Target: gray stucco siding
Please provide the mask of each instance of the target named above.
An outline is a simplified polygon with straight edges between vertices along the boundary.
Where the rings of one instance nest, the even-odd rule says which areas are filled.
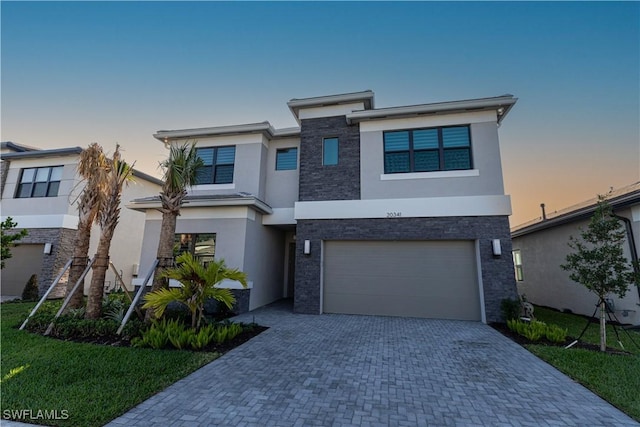
[[[540,305],[573,312],[589,316],[593,314],[598,297],[582,285],[571,280],[567,271],[563,270],[560,265],[566,263],[566,256],[573,251],[568,245],[570,236],[580,238],[580,228],[584,229],[588,228],[589,220],[584,220],[556,226],[513,238],[513,248],[520,251],[522,260],[523,280],[516,283],[520,294],[524,294],[530,302]],[[630,284],[626,297],[620,298],[614,295],[610,295],[615,307],[615,313],[621,322],[639,325],[640,321],[640,295],[636,286]],[[615,213],[630,219],[633,218],[630,208]],[[623,243],[624,253],[627,259],[631,259],[628,241]],[[634,233],[637,237],[640,226],[640,222],[631,222],[634,226]]]
[[[304,256],[302,243],[296,246],[296,262],[295,299],[294,308],[296,312],[314,314],[321,313],[321,287],[322,243],[326,240],[414,240],[418,241],[439,240],[479,240],[480,265],[484,296],[486,318],[488,322],[499,321],[501,317],[500,306],[502,299],[517,297],[511,251],[511,243],[507,216],[487,217],[403,218],[375,219],[310,220],[299,220],[296,233],[298,243],[310,239],[311,253]],[[500,239],[502,247],[502,256],[494,257],[492,253],[492,239]]]
[[[383,180],[380,176],[384,174],[384,154],[383,131],[367,131],[361,133],[361,191],[362,199],[462,196],[475,195],[500,195],[504,194],[501,160],[496,122],[483,122],[470,124],[473,169],[479,171],[478,176],[449,177]],[[403,174],[394,174],[394,177],[401,178]]]
[[[299,157],[300,153],[299,146],[301,142],[297,139],[291,139],[270,141],[267,159],[264,169],[266,172],[266,191],[265,202],[273,208],[293,208],[295,203],[298,199],[298,189],[300,165]],[[298,148],[298,158],[296,170],[276,170],[276,156],[277,150],[293,147]]]

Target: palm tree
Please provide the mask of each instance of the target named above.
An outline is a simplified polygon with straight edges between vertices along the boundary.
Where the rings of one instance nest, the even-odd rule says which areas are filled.
[[[227,279],[240,282],[246,289],[247,283],[247,274],[236,269],[227,267],[224,260],[214,260],[207,263],[206,267],[198,260],[193,257],[188,251],[176,258],[177,267],[165,269],[162,276],[167,279],[175,279],[182,283],[183,287],[169,288],[162,288],[147,294],[143,308],[154,309],[157,316],[161,317],[169,303],[176,301],[183,304],[191,311],[192,328],[199,329],[204,312],[204,305],[207,299],[212,298],[225,304],[230,310],[235,302],[235,298],[229,289],[217,288],[216,285]]]
[[[198,170],[203,164],[202,160],[198,157],[195,148],[195,143],[186,143],[182,145],[171,145],[169,156],[161,165],[164,172],[164,182],[160,195],[162,220],[157,255],[159,261],[154,274],[152,292],[168,288],[168,282],[163,273],[165,269],[173,266],[173,250],[177,218],[180,213],[180,209],[187,194],[187,188],[196,183]],[[145,315],[147,323],[155,317],[154,309],[150,308]]]
[[[119,144],[116,148],[110,161],[110,166],[107,181],[107,190],[104,204],[98,214],[98,219],[101,229],[100,238],[93,267],[86,312],[86,318],[96,319],[101,316],[105,276],[109,266],[109,252],[112,238],[119,219],[121,194],[124,184],[132,179],[133,167],[122,160],[119,150]]]
[[[73,260],[69,274],[67,292],[71,292],[72,288],[81,276],[87,265],[92,225],[95,221],[97,214],[104,202],[106,193],[107,173],[109,168],[107,160],[102,148],[99,144],[93,143],[81,152],[77,169],[78,174],[83,178],[85,185],[78,199],[78,226],[74,241]],[[79,286],[69,303],[68,309],[81,307],[83,303],[83,296],[84,286]]]

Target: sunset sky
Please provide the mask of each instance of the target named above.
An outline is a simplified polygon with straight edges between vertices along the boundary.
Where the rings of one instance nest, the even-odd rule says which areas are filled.
[[[276,128],[297,125],[286,104],[289,99],[372,89],[376,95],[376,108],[511,94],[520,100],[499,129],[506,191],[513,199],[512,226],[540,216],[539,203],[546,203],[548,213],[640,180],[640,2],[539,2],[461,2],[247,3],[201,2],[1,2],[1,140],[45,148],[84,146],[97,141],[110,151],[120,142],[127,160],[136,162],[136,168],[156,176],[166,150],[151,135],[158,130],[216,126],[269,120]]]

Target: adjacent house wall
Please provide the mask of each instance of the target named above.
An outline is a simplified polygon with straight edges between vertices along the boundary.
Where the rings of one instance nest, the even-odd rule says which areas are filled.
[[[598,300],[597,296],[582,285],[572,281],[569,277],[569,272],[562,270],[560,265],[566,263],[566,255],[573,251],[567,245],[570,236],[580,237],[580,226],[584,229],[590,224],[588,219],[541,230],[518,237],[513,238],[513,249],[521,251],[523,275],[524,280],[517,283],[519,293],[526,295],[527,300],[535,304],[551,307],[561,310],[567,310],[588,316],[592,315]],[[631,285],[625,298],[611,297],[614,302],[617,316],[622,323],[640,324],[640,298],[637,287]],[[631,218],[633,214],[629,208],[615,213],[619,215]],[[636,220],[634,231],[637,237],[640,222]],[[629,258],[629,246],[625,243],[625,255]],[[626,317],[622,314],[624,310],[629,310]],[[636,244],[640,243],[636,238]]]

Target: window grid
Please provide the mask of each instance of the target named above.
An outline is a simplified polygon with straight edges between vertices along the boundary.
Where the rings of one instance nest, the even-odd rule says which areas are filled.
[[[384,131],[384,174],[440,171],[472,169],[471,142],[470,129],[468,125],[462,126],[458,126],[405,130]]]
[[[290,148],[278,149],[276,153],[276,170],[297,170],[297,147],[292,147]]]
[[[58,195],[59,188],[62,175],[63,166],[53,166],[51,167],[29,168],[22,169],[19,183],[16,190],[16,198],[54,197]]]
[[[203,166],[198,170],[196,181],[196,185],[209,184],[226,184],[233,183],[235,156],[235,146],[223,146],[219,147],[211,147],[197,148],[196,152],[203,162]]]

